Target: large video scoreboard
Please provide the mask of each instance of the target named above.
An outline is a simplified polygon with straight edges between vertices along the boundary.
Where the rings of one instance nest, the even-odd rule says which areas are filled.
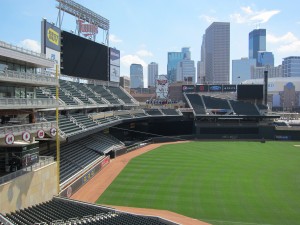
[[[108,47],[106,46],[76,35],[62,30],[61,35],[61,74],[78,77],[84,78],[101,80],[108,81],[109,79],[109,75],[108,60],[109,60],[108,53],[109,55]]]

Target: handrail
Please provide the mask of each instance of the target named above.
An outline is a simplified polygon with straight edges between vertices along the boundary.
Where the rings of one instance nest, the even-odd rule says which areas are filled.
[[[5,43],[7,42],[0,41],[0,46],[5,48],[20,52],[34,56],[46,59],[50,61],[53,61],[49,59],[47,59],[45,54],[36,52],[26,49],[22,47],[15,46],[11,44]]]
[[[28,108],[37,107],[41,108],[48,107],[54,107],[58,105],[56,99],[46,98],[5,98],[0,98],[0,106],[12,107],[16,106],[21,107],[30,107]]]
[[[3,223],[1,224],[8,225],[15,225],[13,223],[8,220],[1,214],[0,215],[0,224]]]
[[[52,121],[54,122],[48,122],[36,123],[20,125],[10,126],[0,127],[0,137],[4,137],[5,135],[9,133],[14,133],[12,134],[16,135],[20,134],[25,131],[35,132],[40,129],[49,129],[52,127],[56,127],[56,121]]]
[[[4,79],[7,81],[17,81],[19,82],[23,80],[33,83],[40,83],[38,84],[44,83],[48,83],[52,85],[59,85],[59,82],[57,78],[51,75],[51,73],[36,73],[38,74],[27,72],[18,71],[8,70],[2,70],[4,71],[0,71],[0,78]]]
[[[14,179],[27,173],[31,172],[49,164],[54,162],[54,157],[50,156],[39,156],[39,162],[27,167],[21,169],[14,172],[8,174],[4,176],[0,177],[0,185],[10,181]]]

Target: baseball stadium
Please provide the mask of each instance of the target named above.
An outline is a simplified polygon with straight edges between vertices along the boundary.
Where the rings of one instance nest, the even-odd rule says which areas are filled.
[[[78,34],[62,30],[61,23],[55,24],[45,19],[41,20],[41,54],[0,41],[0,117],[0,225],[48,224],[55,225],[87,224],[154,225],[300,225],[300,181],[299,177],[300,147],[300,129],[297,123],[287,123],[287,118],[298,121],[298,114],[273,112],[268,102],[268,75],[259,83],[233,85],[227,84],[192,84],[169,85],[167,80],[157,80],[157,101],[140,101],[120,84],[120,51],[109,46],[109,20],[71,0],[57,0],[58,15],[66,13],[76,17]],[[103,31],[105,40],[101,45],[94,40],[99,28]],[[162,98],[176,92],[176,100]]]

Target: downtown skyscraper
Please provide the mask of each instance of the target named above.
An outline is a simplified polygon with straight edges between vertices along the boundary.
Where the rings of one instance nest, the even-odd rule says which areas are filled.
[[[133,88],[144,88],[143,71],[143,66],[140,64],[131,64],[130,67],[130,87]]]
[[[205,82],[209,84],[228,84],[230,80],[230,22],[214,22],[206,29],[205,36]]]
[[[191,58],[191,53],[189,47],[183,47],[180,52],[168,52],[168,53],[167,76],[170,83],[172,83],[178,81],[182,81],[186,82],[195,83],[195,75],[196,71],[195,67],[194,62]]]
[[[151,87],[155,87],[155,82],[158,76],[158,64],[154,62],[151,62],[148,66],[148,86]]]
[[[259,52],[263,52],[266,51],[266,29],[255,29],[249,33],[249,59],[256,59],[257,64],[258,66],[258,61],[259,55],[258,57]]]

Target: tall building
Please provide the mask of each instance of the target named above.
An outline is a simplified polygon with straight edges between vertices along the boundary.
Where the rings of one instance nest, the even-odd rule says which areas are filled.
[[[238,84],[246,80],[252,79],[251,78],[251,67],[257,66],[256,65],[256,60],[254,59],[242,58],[238,60],[232,60],[232,84]]]
[[[285,77],[300,77],[300,56],[292,56],[284,58],[282,63],[283,75]]]
[[[251,79],[257,79],[264,78],[264,72],[267,71],[268,71],[268,77],[271,78],[282,77],[282,66],[280,65],[276,67],[270,66],[257,67],[255,66],[251,67]]]
[[[176,81],[183,81],[194,84],[196,83],[195,76],[196,71],[194,63],[194,61],[189,59],[184,59],[178,63],[177,66],[177,72]]]
[[[141,64],[131,64],[130,69],[130,82],[131,88],[144,88],[143,72],[143,68]]]
[[[167,74],[169,82],[172,83],[176,81],[177,69],[177,64],[182,60],[183,60],[186,55],[188,55],[186,51],[185,52],[181,51],[182,52],[168,52],[168,57],[167,70]]]
[[[154,62],[151,62],[148,66],[148,86],[155,87],[155,80],[157,79],[158,75],[158,64]]]
[[[254,59],[258,60],[258,52],[261,51],[266,51],[266,29],[255,29],[249,33],[249,59]],[[257,66],[258,66],[258,61],[256,62]]]
[[[258,55],[257,62],[258,66],[274,66],[274,56],[272,52],[262,51],[258,51]]]
[[[206,82],[210,84],[229,84],[230,74],[230,22],[214,22],[206,29],[205,36],[205,72]]]
[[[203,35],[201,48],[200,59],[200,60],[197,64],[197,83],[200,84],[204,84],[205,82],[205,35]]]
[[[120,83],[119,83],[121,87],[125,89],[129,94],[130,90],[130,78],[127,76],[124,76],[120,77]]]

